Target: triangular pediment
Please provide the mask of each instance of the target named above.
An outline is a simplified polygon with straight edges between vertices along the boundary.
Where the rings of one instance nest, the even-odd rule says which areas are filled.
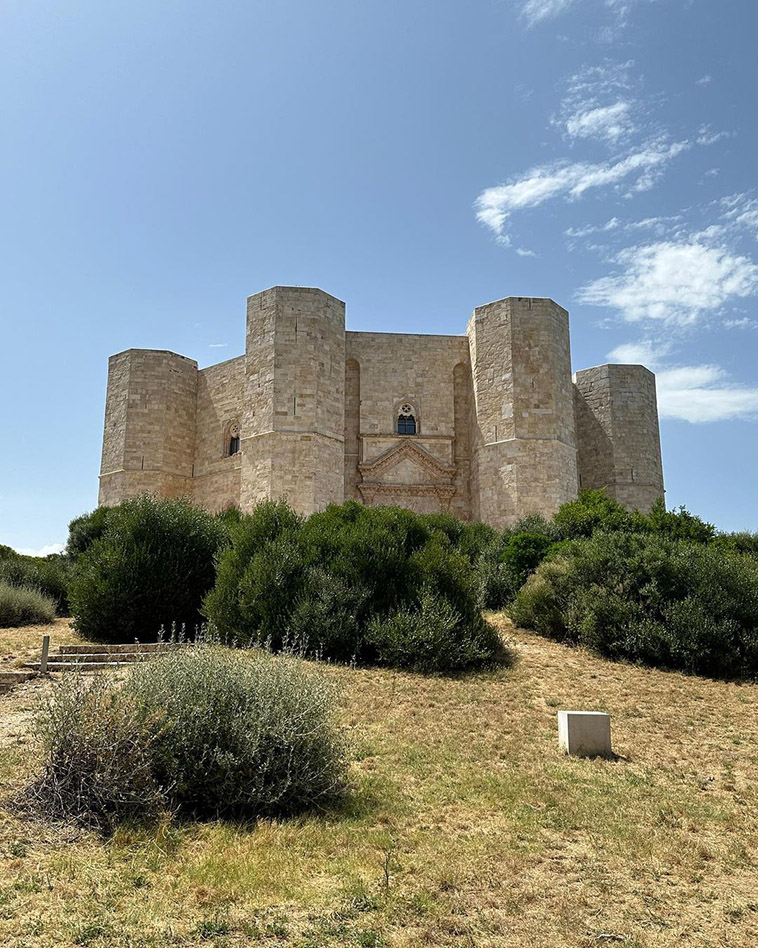
[[[373,461],[360,464],[359,468],[364,480],[384,484],[450,484],[455,472],[455,468],[443,465],[428,452],[412,441],[404,440],[386,451]]]

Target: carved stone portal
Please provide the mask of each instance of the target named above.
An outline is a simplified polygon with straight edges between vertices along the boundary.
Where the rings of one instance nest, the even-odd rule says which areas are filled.
[[[411,441],[402,440],[373,460],[359,464],[359,471],[362,478],[359,488],[364,503],[369,506],[397,505],[409,508],[418,513],[434,513],[447,511],[455,491],[454,480],[456,467],[443,465],[428,452]]]

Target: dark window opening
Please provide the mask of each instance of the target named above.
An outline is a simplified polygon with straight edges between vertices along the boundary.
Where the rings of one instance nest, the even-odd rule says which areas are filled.
[[[398,418],[397,425],[397,433],[403,435],[416,435],[416,421],[413,415],[400,414]]]
[[[240,448],[240,440],[239,436],[231,436],[229,443],[229,454],[233,455],[239,452]]]

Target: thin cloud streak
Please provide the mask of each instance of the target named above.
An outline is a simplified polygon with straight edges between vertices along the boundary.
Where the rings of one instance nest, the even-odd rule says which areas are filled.
[[[519,4],[521,17],[527,22],[528,26],[533,26],[544,20],[550,19],[564,12],[575,5],[575,0],[525,0]]]
[[[513,211],[537,206],[549,200],[558,198],[579,199],[589,190],[617,185],[629,178],[636,177],[632,190],[647,190],[670,161],[690,147],[688,142],[667,143],[662,141],[653,141],[620,159],[602,163],[577,162],[573,163],[559,162],[537,166],[507,183],[486,189],[476,199],[475,206],[477,219],[499,236],[503,234],[508,217]]]

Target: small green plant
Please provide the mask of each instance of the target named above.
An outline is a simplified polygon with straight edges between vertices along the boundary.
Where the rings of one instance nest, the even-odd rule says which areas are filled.
[[[6,628],[30,624],[46,624],[52,622],[55,617],[56,611],[55,602],[37,589],[21,586],[12,585],[0,579],[0,627]]]

